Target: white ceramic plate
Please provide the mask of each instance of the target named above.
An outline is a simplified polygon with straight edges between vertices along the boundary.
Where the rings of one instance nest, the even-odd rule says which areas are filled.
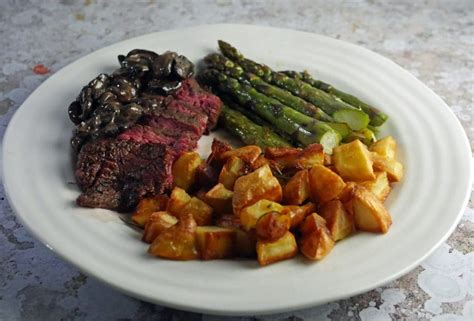
[[[97,51],[67,66],[49,78],[26,100],[11,121],[4,139],[4,182],[10,203],[20,218],[33,234],[55,252],[87,273],[129,294],[148,301],[181,309],[220,314],[246,314],[269,313],[302,308],[351,296],[374,288],[401,276],[415,267],[449,236],[455,227],[466,203],[470,186],[470,148],[462,127],[448,107],[439,97],[409,73],[388,59],[355,45],[313,34],[289,30],[243,25],[212,25],[151,34],[128,40]],[[362,233],[340,242],[328,257],[317,263],[309,263],[299,257],[260,269],[255,261],[242,260],[175,262],[153,258],[146,254],[147,246],[139,241],[139,235],[121,222],[116,214],[107,210],[78,208],[73,204],[79,192],[76,186],[68,183],[74,181],[71,164],[69,141],[73,127],[67,116],[67,107],[83,86],[100,72],[110,72],[118,66],[116,56],[135,48],[145,48],[160,52],[170,49],[178,52],[197,62],[206,54],[217,49],[217,39],[224,39],[234,44],[248,56],[279,69],[308,70],[319,77],[379,107],[391,117],[381,135],[391,133],[399,143],[399,156],[406,169],[405,180],[394,188],[386,204],[393,217],[393,225],[387,235]],[[202,137],[199,150],[207,154],[212,137]]]

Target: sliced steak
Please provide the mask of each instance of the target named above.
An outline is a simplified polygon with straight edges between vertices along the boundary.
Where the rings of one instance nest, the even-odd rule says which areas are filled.
[[[138,124],[127,130],[118,136],[118,139],[125,140],[131,140],[138,143],[147,143],[162,144],[170,146],[174,155],[179,156],[181,153],[195,149],[200,136],[196,135],[194,132],[177,130],[177,128],[174,120],[165,119],[160,122],[161,127],[154,127]]]
[[[165,104],[154,110],[152,114],[145,115],[140,121],[141,124],[145,124],[153,127],[160,128],[162,123],[166,122],[166,120],[173,120],[176,126],[182,131],[191,131],[200,137],[206,129],[208,118],[205,114],[194,110],[185,103],[172,99],[167,99]]]
[[[200,136],[214,127],[221,109],[222,103],[219,98],[201,89],[194,79],[183,81],[182,88],[173,95],[161,96],[143,92],[135,102],[142,107],[143,113],[139,120],[114,138],[100,138],[89,141],[82,146],[78,155],[75,174],[78,183],[83,192],[77,199],[77,204],[86,207],[97,207],[123,211],[128,211],[133,209],[141,198],[166,192],[172,187],[172,180],[171,168],[174,161],[181,153],[195,149]]]
[[[128,211],[134,208],[142,197],[162,193],[171,187],[172,179],[171,168],[174,156],[171,148],[164,144],[139,143],[131,140],[102,139],[85,144],[79,153],[75,173],[76,179],[83,192],[77,199],[77,204],[86,207],[97,207],[123,211]]]
[[[182,82],[182,86],[174,95],[175,98],[188,104],[194,107],[195,109],[205,113],[208,117],[207,121],[206,132],[204,133],[208,133],[216,126],[218,119],[222,106],[222,101],[216,96],[204,90],[200,86],[194,78],[190,78]]]

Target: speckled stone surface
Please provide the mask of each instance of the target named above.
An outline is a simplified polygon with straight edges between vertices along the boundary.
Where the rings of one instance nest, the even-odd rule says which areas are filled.
[[[355,1],[340,3],[329,1],[237,1],[227,0],[205,1],[132,1],[80,1],[68,0],[54,1],[2,0],[0,6],[0,136],[4,131],[13,113],[37,86],[60,68],[84,55],[109,44],[146,33],[180,27],[211,23],[234,22],[285,27],[314,32],[362,45],[394,60],[428,85],[448,103],[463,125],[472,144],[474,140],[474,1],[406,1]],[[30,236],[14,216],[0,188],[0,320],[24,321],[67,320],[141,320],[236,320],[415,320],[474,321],[474,212],[472,199],[453,235],[431,257],[409,274],[381,288],[344,300],[301,311],[275,315],[246,318],[227,318],[195,314],[157,306],[128,297],[85,275],[62,260]],[[42,63],[47,69],[34,67]]]

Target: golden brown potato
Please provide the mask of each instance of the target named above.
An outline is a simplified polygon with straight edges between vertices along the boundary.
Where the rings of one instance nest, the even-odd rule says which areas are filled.
[[[315,230],[308,234],[302,236],[300,240],[299,248],[301,253],[307,258],[311,260],[319,260],[323,258],[331,251],[334,246],[335,242],[332,238],[328,229],[323,225],[320,229]]]
[[[210,190],[204,195],[204,201],[212,207],[219,214],[232,213],[232,204],[233,192],[225,188],[223,184],[219,183]]]
[[[286,232],[284,236],[273,242],[261,240],[257,241],[256,249],[257,253],[257,258],[260,265],[263,266],[293,257],[296,255],[298,249],[296,241],[294,235],[290,232]]]
[[[265,157],[270,160],[273,167],[280,171],[288,167],[293,167],[298,157],[301,153],[302,149],[300,148],[286,147],[269,147],[265,149]]]
[[[281,212],[281,214],[290,216],[290,222],[291,222],[290,226],[292,229],[297,227],[302,223],[305,218],[305,217],[309,215],[315,211],[316,207],[313,203],[308,203],[306,204],[301,206],[291,205],[286,205]]]
[[[325,161],[325,154],[323,150],[323,146],[320,144],[312,144],[305,147],[300,153],[294,162],[291,166],[299,169],[309,169],[316,165],[323,165]]]
[[[324,227],[326,227],[326,220],[322,217],[316,213],[312,213],[305,218],[303,222],[300,226],[299,228],[302,235],[307,235]]]
[[[233,190],[235,182],[237,178],[243,175],[247,174],[248,170],[246,165],[244,161],[236,156],[231,156],[233,157],[228,158],[220,173],[218,181],[225,186],[228,190]]]
[[[355,140],[350,143],[341,145],[334,148],[332,158],[336,170],[345,181],[363,181],[375,179],[370,154],[364,144],[358,140]]]
[[[271,168],[270,161],[267,159],[262,155],[260,155],[251,165],[251,169],[252,171],[257,169],[265,165],[270,165]]]
[[[198,250],[202,259],[207,260],[230,258],[235,255],[236,232],[232,229],[214,226],[198,226],[196,230],[196,234]]]
[[[250,145],[227,151],[222,154],[222,159],[226,160],[232,157],[237,157],[244,161],[247,164],[251,165],[262,153],[262,151],[260,147],[255,145]]]
[[[399,162],[393,159],[390,159],[383,157],[376,153],[372,153],[373,167],[375,171],[381,171],[387,173],[387,177],[390,182],[399,182],[403,177],[403,171],[404,173],[403,165]]]
[[[184,213],[191,213],[198,226],[202,226],[211,225],[212,221],[212,217],[213,211],[212,207],[196,197],[192,197],[190,201],[183,207],[178,216],[178,218]]]
[[[256,224],[256,231],[258,239],[270,241],[275,241],[280,238],[289,230],[290,226],[290,219],[289,215],[283,215],[278,212],[273,211],[265,214],[259,218]]]
[[[188,152],[184,153],[173,163],[172,170],[174,185],[183,189],[188,190],[194,185],[196,177],[196,173],[199,166],[203,161],[197,152]]]
[[[372,193],[362,186],[358,185],[354,188],[352,203],[355,226],[359,230],[377,233],[386,233],[391,225],[392,221],[391,217],[381,201]]]
[[[344,188],[340,194],[339,193],[338,199],[342,201],[343,203],[349,201],[352,197],[352,192],[357,183],[353,182],[346,182],[346,184]]]
[[[347,212],[344,207],[340,200],[333,200],[324,205],[320,212],[322,217],[326,220],[326,225],[329,230],[334,241],[342,240],[348,236],[355,230],[353,218]]]
[[[157,236],[165,230],[176,224],[179,221],[176,217],[164,211],[157,212],[153,212],[145,227],[143,237],[142,235],[142,240],[147,243],[152,243]]]
[[[165,230],[157,236],[149,248],[148,252],[152,255],[174,260],[191,260],[199,258],[196,241],[196,230],[197,226],[191,214],[183,214],[180,218],[177,224]]]
[[[328,166],[332,165],[333,164],[332,160],[332,156],[328,154],[324,154],[324,161],[323,165]]]
[[[309,176],[308,170],[300,170],[288,181],[284,187],[283,191],[283,195],[285,203],[293,205],[299,205],[303,203],[308,199],[310,195]]]
[[[233,208],[234,214],[238,214],[241,209],[252,204],[262,199],[278,202],[282,200],[282,189],[277,179],[273,175],[268,164],[259,168],[253,172],[244,176],[239,177],[236,181],[234,187]]]
[[[167,206],[166,211],[171,214],[177,217],[181,214],[182,210],[187,204],[191,199],[191,197],[186,191],[181,188],[177,187],[175,187],[172,191]]]
[[[324,203],[329,201],[337,197],[343,190],[346,185],[341,177],[334,172],[327,168],[321,165],[316,165],[310,170],[309,175],[309,179],[311,194],[312,199]]]
[[[396,159],[397,148],[397,144],[395,140],[392,136],[387,136],[382,139],[381,139],[374,143],[370,146],[370,151],[374,152],[383,157],[390,159]]]
[[[154,197],[146,198],[143,199],[139,202],[135,211],[131,217],[132,221],[141,227],[144,227],[148,221],[150,217],[153,212],[162,211],[166,209],[169,200],[168,196],[163,194],[164,195],[158,195]]]
[[[223,166],[226,160],[221,156],[226,152],[232,150],[232,148],[228,143],[215,138],[214,137],[211,147],[211,152],[206,161],[206,163],[210,165],[212,167],[217,169],[218,171]]]
[[[262,199],[253,204],[242,209],[239,214],[240,222],[243,229],[247,231],[255,227],[258,220],[261,217],[265,214],[273,211],[280,212],[283,210],[283,206],[275,202],[264,199]]]
[[[375,195],[383,202],[384,202],[386,198],[389,194],[391,189],[390,186],[387,176],[387,172],[375,172],[375,176],[376,176],[375,180],[371,181],[366,181],[359,184],[365,187]]]

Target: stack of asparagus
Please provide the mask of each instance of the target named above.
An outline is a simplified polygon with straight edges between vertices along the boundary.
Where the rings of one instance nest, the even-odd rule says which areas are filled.
[[[265,147],[273,146],[277,147],[294,145],[303,147],[313,143],[321,143],[324,147],[325,151],[329,152],[342,141],[357,139],[369,144],[375,140],[375,131],[388,119],[385,114],[355,97],[339,90],[328,84],[313,78],[306,72],[285,71],[277,72],[266,66],[246,58],[235,48],[223,41],[218,41],[222,54],[211,54],[204,58],[207,67],[200,75],[201,80],[211,87],[222,99],[225,105],[220,118],[224,127],[247,144],[255,144]]]

